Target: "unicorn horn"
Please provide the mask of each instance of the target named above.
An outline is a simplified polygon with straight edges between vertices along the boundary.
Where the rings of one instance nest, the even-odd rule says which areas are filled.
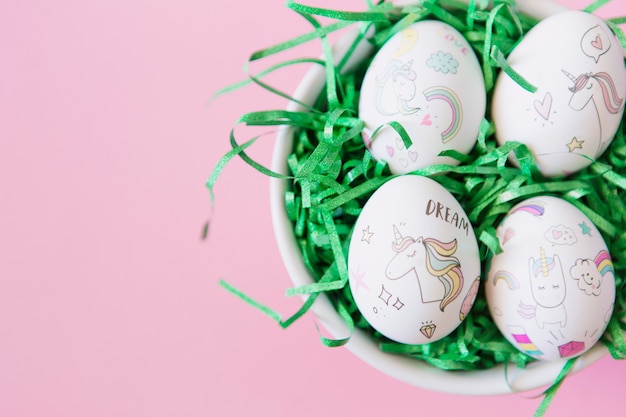
[[[576,77],[574,76],[570,73],[563,69],[562,70],[562,71],[570,80],[574,82],[576,81]]]
[[[395,243],[398,245],[402,243],[403,237],[395,225],[393,225],[393,229],[394,233]]]
[[[548,267],[546,258],[545,253],[543,247],[540,247],[540,251],[541,265],[542,273],[544,277],[548,276],[549,270],[548,272]]]

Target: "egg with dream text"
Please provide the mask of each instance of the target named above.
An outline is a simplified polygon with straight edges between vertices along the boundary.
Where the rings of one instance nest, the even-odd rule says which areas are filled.
[[[358,309],[371,326],[389,339],[406,344],[423,344],[436,341],[453,332],[468,315],[479,289],[480,264],[477,241],[471,224],[461,206],[452,194],[433,179],[415,175],[407,175],[391,179],[375,191],[364,206],[355,224],[351,237],[348,256],[349,286]]]

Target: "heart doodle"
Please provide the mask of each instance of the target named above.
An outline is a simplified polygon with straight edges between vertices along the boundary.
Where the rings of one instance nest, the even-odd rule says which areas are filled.
[[[563,233],[562,231],[554,230],[552,230],[552,235],[555,240],[556,240],[562,237]]]
[[[540,101],[536,99],[534,101],[534,107],[537,112],[544,120],[548,120],[551,111],[552,101],[552,96],[550,92],[547,92],[542,100]]]
[[[408,153],[410,158],[412,162],[415,162],[417,160],[418,154],[418,153],[413,151],[409,151]]]
[[[420,125],[424,125],[428,126],[432,125],[432,121],[430,119],[430,114],[426,114],[423,118],[420,124]]]
[[[399,159],[401,160],[399,160],[402,166],[406,168],[408,165],[408,161],[406,159],[402,158]]]
[[[599,50],[602,50],[603,48],[602,40],[600,36],[598,34],[595,39],[592,42],[591,40],[591,45],[595,48]]]
[[[397,139],[396,137],[396,146],[398,150],[403,150],[405,148],[402,140],[399,136]]]
[[[395,152],[394,153],[394,148],[391,146],[386,146],[386,148],[387,152],[390,157],[393,157]]]

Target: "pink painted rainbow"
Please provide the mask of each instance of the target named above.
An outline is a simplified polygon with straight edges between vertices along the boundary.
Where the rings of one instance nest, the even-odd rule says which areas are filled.
[[[525,329],[521,326],[508,326],[511,335],[520,348],[526,353],[530,355],[534,355],[538,356],[543,354],[542,352],[534,343],[526,333]]]
[[[512,210],[511,214],[519,212],[525,212],[530,214],[536,217],[540,217],[544,214],[545,210],[544,206],[540,203],[528,203],[530,204],[525,204],[517,207]]]
[[[608,251],[602,250],[604,251],[600,251],[594,260],[598,270],[602,276],[609,272],[614,273],[614,269],[612,261],[610,255]]]
[[[423,93],[427,101],[440,100],[445,101],[450,106],[452,113],[451,121],[449,126],[441,132],[442,143],[445,143],[454,138],[458,133],[461,127],[462,121],[462,108],[458,96],[451,90],[445,87],[439,86],[426,89]]]
[[[494,287],[499,281],[505,282],[509,289],[514,290],[521,288],[519,282],[515,276],[509,272],[500,270],[494,274],[493,283]]]

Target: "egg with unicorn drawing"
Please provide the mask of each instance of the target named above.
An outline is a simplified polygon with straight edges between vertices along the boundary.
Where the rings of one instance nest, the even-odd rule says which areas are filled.
[[[363,208],[355,224],[351,237],[348,256],[349,286],[358,309],[371,326],[389,339],[405,344],[423,344],[439,340],[454,331],[469,313],[479,289],[480,262],[477,241],[471,224],[461,206],[451,193],[433,179],[414,175],[407,175],[391,179],[373,193]]]
[[[626,70],[624,64],[624,52],[618,40],[609,27],[599,17],[580,11],[567,11],[545,19],[528,32],[507,59],[510,66],[529,83],[537,88],[535,92],[529,92],[504,72],[500,73],[494,88],[492,106],[492,118],[498,143],[516,141],[527,145],[534,157],[538,168],[545,176],[558,176],[573,173],[586,167],[606,150],[615,135],[623,116],[626,91]]]
[[[595,344],[605,331],[612,313],[615,300],[615,278],[613,265],[607,246],[600,233],[588,217],[572,204],[559,198],[546,196],[531,198],[513,207],[496,230],[502,251],[492,257],[487,274],[485,293],[491,315],[502,334],[519,350],[533,357],[543,360],[567,359],[581,355]]]
[[[364,75],[359,100],[359,116],[365,123],[363,134],[366,144],[375,158],[380,161],[386,161],[392,173],[401,174],[438,163],[457,164],[457,160],[448,156],[438,156],[442,151],[451,150],[466,154],[470,152],[476,142],[486,106],[486,93],[480,65],[470,45],[456,29],[441,21],[421,21],[411,25],[394,35],[379,49]],[[398,122],[405,130],[413,142],[408,148],[390,122]]]

